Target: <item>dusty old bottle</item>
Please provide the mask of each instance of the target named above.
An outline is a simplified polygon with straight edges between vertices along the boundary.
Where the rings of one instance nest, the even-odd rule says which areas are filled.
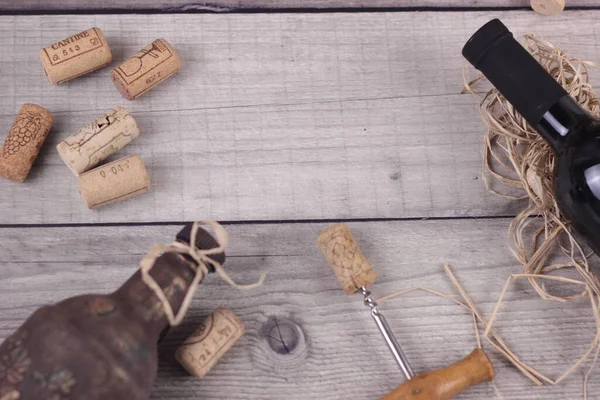
[[[160,300],[142,279],[139,271],[111,295],[85,295],[71,298],[54,305],[42,307],[32,314],[22,326],[0,346],[0,400],[147,400],[157,372],[157,342],[170,325]],[[178,311],[195,276],[193,268],[197,265],[190,256],[168,251],[157,257],[149,273],[163,291],[174,312]],[[207,232],[200,228],[196,237],[197,249],[209,249],[218,247],[217,241]],[[188,224],[177,236],[177,241],[189,244],[192,225]],[[226,260],[224,252],[209,257],[221,264]]]

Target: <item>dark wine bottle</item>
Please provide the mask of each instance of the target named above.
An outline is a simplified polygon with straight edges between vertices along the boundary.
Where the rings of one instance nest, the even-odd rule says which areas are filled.
[[[150,287],[144,282],[141,272],[137,272],[116,291],[109,295],[82,295],[65,300],[55,305],[45,306],[33,313],[16,332],[5,340],[0,347],[0,400],[147,400],[157,372],[157,343],[170,325],[161,301]],[[167,250],[157,257],[149,273],[164,294],[167,301],[175,313],[179,310],[190,287],[194,283],[196,262],[190,256]],[[199,227],[195,240],[196,249],[207,249],[218,248],[218,242],[207,232]],[[177,242],[190,245],[192,224],[189,224],[177,236]],[[223,252],[209,256],[221,265],[226,258]],[[207,265],[209,272],[215,272],[211,266]]]
[[[479,29],[469,40],[463,48],[462,54],[474,67],[481,71],[497,89],[547,142],[556,154],[554,185],[555,194],[560,211],[572,225],[574,229],[590,246],[600,256],[600,121],[586,112],[513,36],[513,35],[500,20],[494,19]]]

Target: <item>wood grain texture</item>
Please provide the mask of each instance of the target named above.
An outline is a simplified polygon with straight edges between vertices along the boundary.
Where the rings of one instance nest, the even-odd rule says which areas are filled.
[[[600,52],[600,11],[566,12],[551,20],[526,11],[461,13],[408,13],[193,15],[129,15],[0,17],[0,54],[4,54],[0,84],[0,126],[7,130],[23,101],[39,103],[55,114],[55,126],[27,182],[19,185],[1,181],[0,224],[145,221],[183,221],[203,216],[215,219],[247,220],[505,215],[515,212],[515,204],[486,193],[480,180],[483,126],[477,112],[477,98],[460,94],[463,62],[459,51],[471,33],[491,18],[499,17],[518,34],[533,31],[581,58],[595,60]],[[88,211],[77,193],[77,184],[54,150],[56,144],[117,104],[130,110],[140,125],[141,137],[113,157],[139,153],[149,170],[154,190],[132,202],[123,203],[97,212]],[[145,97],[133,102],[124,101],[111,83],[108,68],[55,88],[46,81],[37,51],[54,40],[90,26],[101,26],[112,46],[115,66],[158,36],[168,39],[180,52],[184,66],[178,74]]]
[[[402,382],[403,378],[359,296],[346,296],[314,241],[326,224],[228,225],[231,241],[226,268],[238,282],[253,282],[261,270],[269,273],[265,286],[249,292],[239,292],[212,275],[201,285],[184,324],[172,330],[161,346],[160,372],[152,397],[157,400],[228,399],[376,399]],[[86,292],[111,292],[135,271],[137,263],[154,243],[168,243],[179,230],[178,226],[139,227],[96,227],[78,228],[0,229],[0,340],[8,336],[39,306]],[[445,262],[451,263],[456,274],[485,315],[489,314],[508,275],[520,272],[505,245],[508,219],[423,221],[349,224],[357,240],[380,276],[372,289],[377,296],[418,285],[456,294],[441,268]],[[556,377],[570,361],[582,354],[594,335],[594,322],[586,301],[561,304],[542,301],[524,281],[511,286],[497,323],[498,330],[523,359],[539,366],[544,373]],[[476,346],[471,316],[447,301],[418,292],[385,304],[382,308],[417,373],[447,365],[464,357]],[[206,316],[219,306],[231,308],[246,324],[248,331],[203,380],[191,378],[177,364],[173,355],[176,348]],[[558,387],[535,387],[488,347],[497,373],[496,383],[504,399],[581,399],[584,367]],[[299,339],[288,355],[272,351],[265,327],[275,319],[299,327]],[[501,399],[489,385],[480,385],[458,399]],[[591,376],[589,389],[592,396],[600,390],[596,372]]]
[[[109,10],[153,9],[171,11],[203,11],[226,12],[251,9],[293,9],[304,8],[327,9],[362,8],[419,8],[423,7],[448,8],[461,7],[459,8],[529,7],[531,0],[213,0],[205,2],[198,2],[179,0],[107,0],[100,2],[96,2],[88,0],[65,0],[55,1],[33,0],[22,0],[17,2],[12,0],[0,0],[0,10]],[[568,0],[567,5],[571,7],[589,7],[600,6],[600,0]]]

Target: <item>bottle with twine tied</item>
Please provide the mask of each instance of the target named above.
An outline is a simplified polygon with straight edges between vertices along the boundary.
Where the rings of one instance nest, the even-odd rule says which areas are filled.
[[[45,306],[34,312],[24,324],[0,345],[0,400],[38,400],[42,399],[63,400],[79,399],[144,400],[148,397],[157,372],[157,343],[169,327],[180,323],[188,309],[197,286],[209,272],[216,272],[226,281],[237,288],[248,289],[262,284],[264,273],[257,284],[241,286],[232,281],[222,267],[225,260],[224,250],[227,245],[227,231],[216,222],[188,224],[178,235],[175,242],[169,246],[155,246],[140,264],[140,270],[111,295],[82,295],[65,300],[55,305]],[[209,225],[214,233],[214,237],[199,225]]]

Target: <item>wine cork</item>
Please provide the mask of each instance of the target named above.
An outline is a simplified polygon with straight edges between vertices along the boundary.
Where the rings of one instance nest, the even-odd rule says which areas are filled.
[[[106,164],[86,172],[79,176],[79,186],[81,195],[90,209],[97,208],[121,201],[146,192],[150,190],[150,181],[145,168],[141,159],[138,155],[132,155]]]
[[[181,66],[181,59],[173,47],[165,39],[157,39],[124,62],[112,71],[112,80],[119,91],[127,100],[134,100],[162,82],[179,70]]]
[[[86,74],[101,68],[109,64],[112,60],[112,54],[107,41],[102,31],[98,28],[94,27],[59,41],[41,50],[40,55],[45,72],[52,84],[59,84]]]
[[[94,121],[80,129],[77,133],[61,142],[57,146],[58,153],[67,166],[76,176],[93,168],[106,158],[126,145],[139,136],[139,128],[134,118],[124,109],[120,107],[116,107]]]
[[[2,177],[16,182],[23,182],[26,178],[45,140],[49,133],[53,121],[53,117],[51,113],[43,107],[33,104],[24,104],[21,108],[9,133],[6,139],[0,155],[0,177]]]
[[[549,16],[557,15],[564,10],[565,6],[565,0],[531,0],[531,6],[533,10],[542,15]]]
[[[344,223],[338,223],[330,227],[321,233],[318,237],[317,242],[321,250],[337,276],[346,294],[352,294],[357,292],[360,287],[373,284],[377,276],[371,265],[361,251],[350,230]]]
[[[234,344],[243,334],[245,330],[245,325],[233,312],[225,308],[218,308],[214,313],[210,315],[198,329],[176,350],[175,357],[180,364],[192,375],[198,377],[202,377],[206,375],[218,361]]]

